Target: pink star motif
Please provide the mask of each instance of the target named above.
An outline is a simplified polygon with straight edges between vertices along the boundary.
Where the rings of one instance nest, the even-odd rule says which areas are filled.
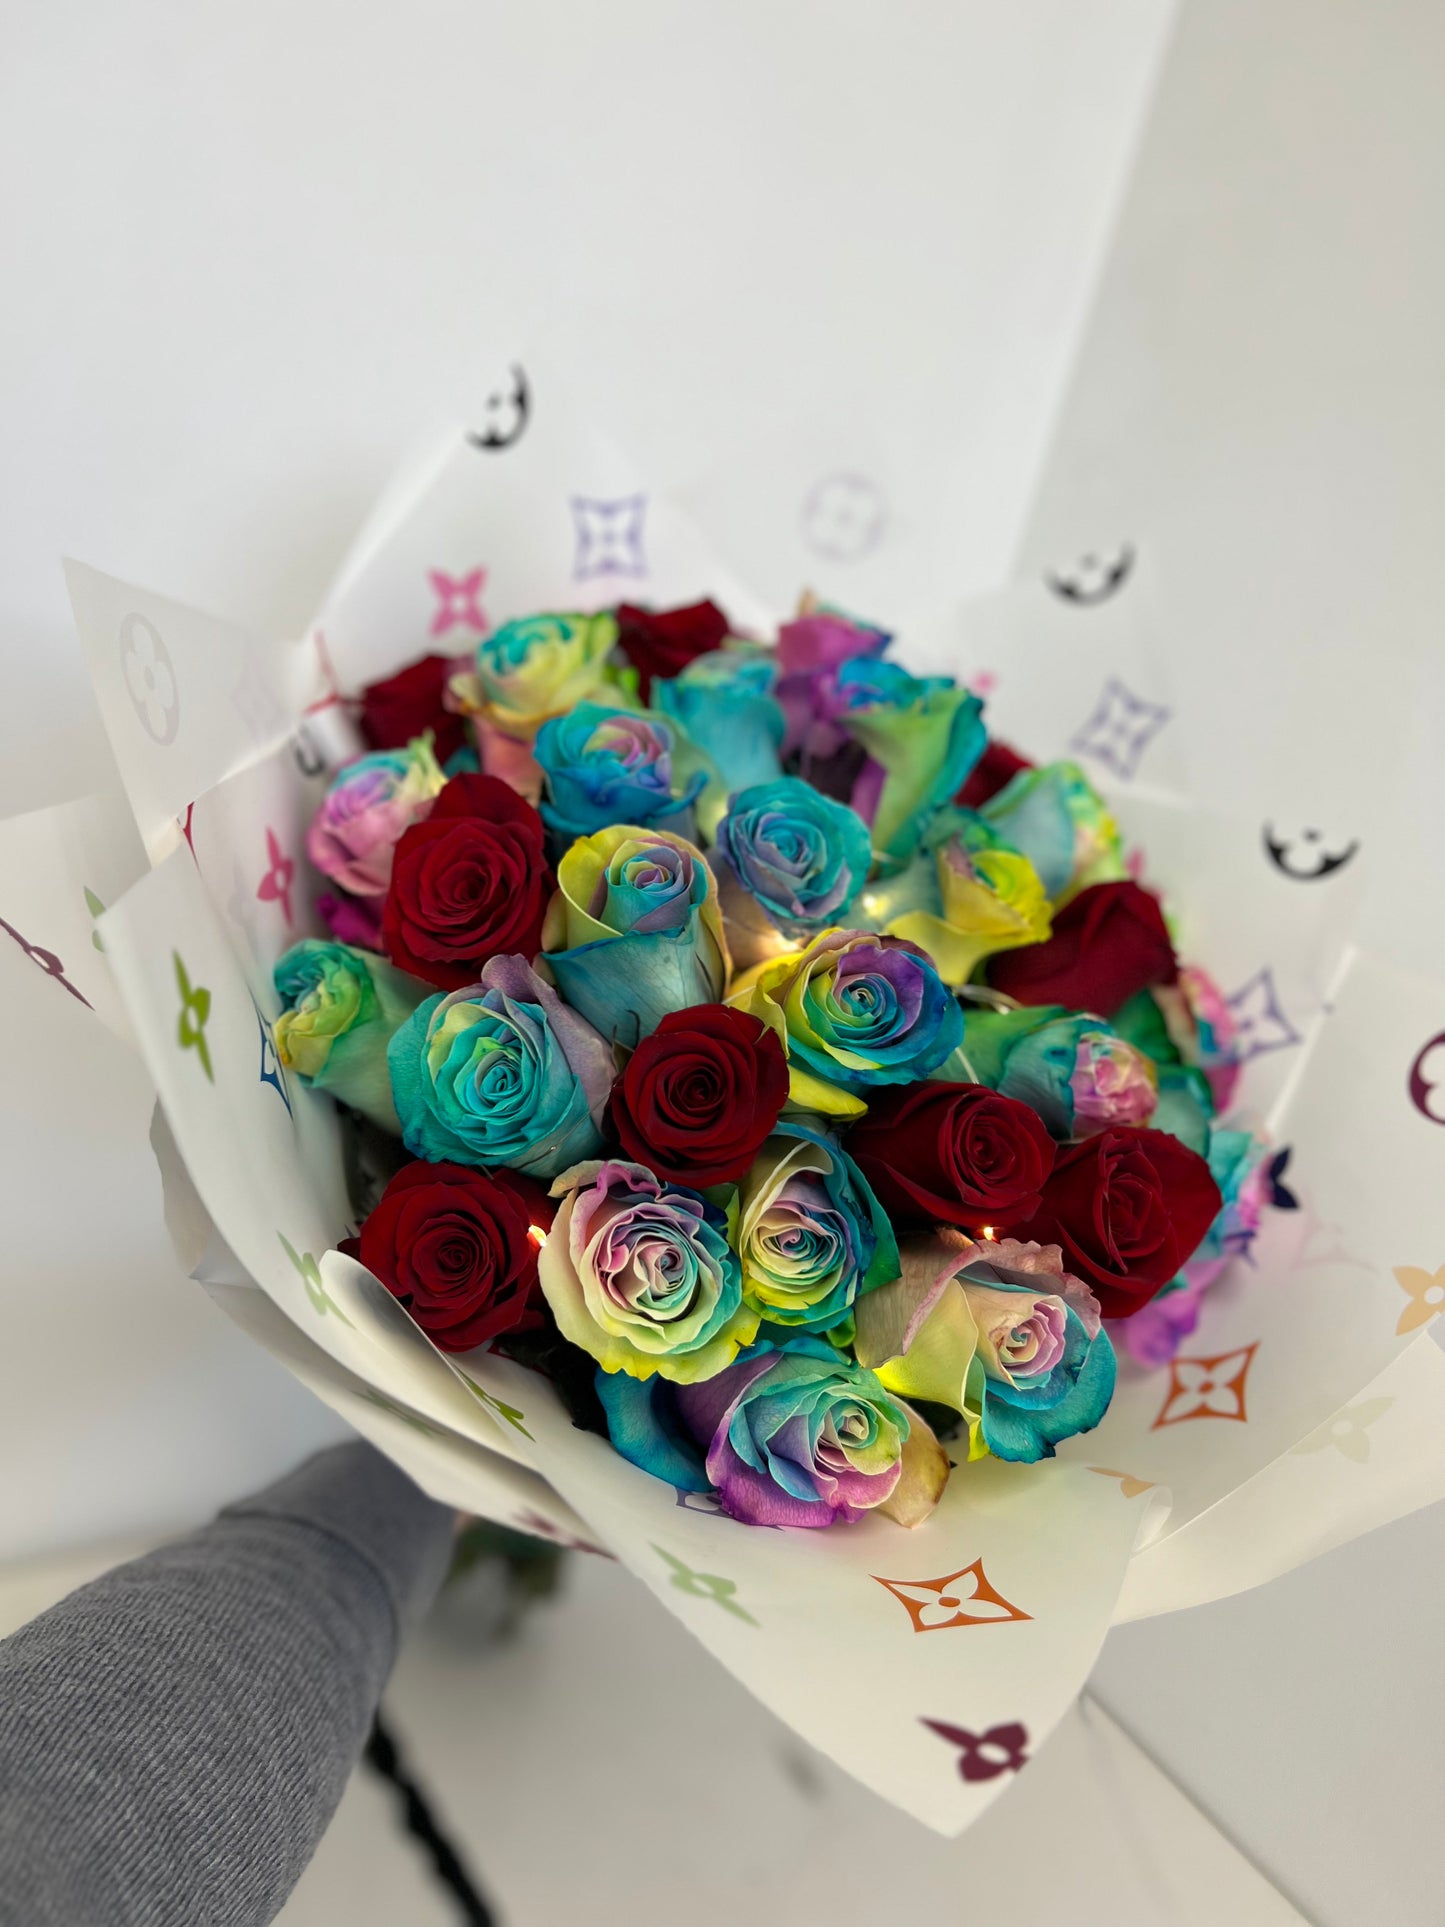
[[[262,878],[256,892],[257,898],[262,901],[280,903],[288,928],[294,923],[290,894],[295,875],[295,861],[282,850],[273,831],[268,827],[266,831],[267,854],[271,865]]]
[[[478,635],[484,634],[491,625],[480,603],[480,596],[486,580],[486,570],[479,566],[463,577],[454,578],[439,570],[429,570],[429,579],[439,602],[429,631],[432,638],[444,635],[455,626],[463,627]]]

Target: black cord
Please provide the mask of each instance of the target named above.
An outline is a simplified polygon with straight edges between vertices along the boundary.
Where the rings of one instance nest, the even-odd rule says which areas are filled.
[[[404,1823],[408,1832],[419,1842],[429,1856],[436,1879],[457,1901],[460,1911],[459,1918],[469,1927],[497,1927],[497,1919],[452,1844],[441,1830],[422,1791],[403,1764],[395,1741],[378,1712],[363,1756],[369,1768],[393,1785],[402,1799]]]

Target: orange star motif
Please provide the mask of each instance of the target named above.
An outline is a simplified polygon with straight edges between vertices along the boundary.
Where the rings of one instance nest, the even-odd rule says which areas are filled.
[[[1162,1407],[1151,1430],[1190,1419],[1212,1418],[1246,1421],[1245,1383],[1258,1341],[1235,1351],[1209,1358],[1176,1358],[1171,1361],[1171,1381]]]
[[[948,1629],[961,1626],[1029,1620],[1032,1616],[1010,1603],[987,1579],[981,1557],[966,1567],[936,1580],[900,1581],[870,1575],[896,1597],[908,1612],[916,1633]]]
[[[1109,1478],[1117,1480],[1120,1484],[1122,1493],[1125,1498],[1132,1498],[1153,1487],[1155,1482],[1142,1480],[1132,1475],[1112,1469],[1097,1467],[1088,1467],[1090,1471]]]
[[[1425,1325],[1445,1308],[1445,1265],[1432,1274],[1415,1265],[1394,1267],[1393,1275],[1411,1301],[1400,1315],[1396,1329],[1397,1335],[1404,1335]]]

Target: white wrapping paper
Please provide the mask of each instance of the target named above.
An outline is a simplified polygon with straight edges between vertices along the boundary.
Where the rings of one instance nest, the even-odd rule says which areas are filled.
[[[137,826],[155,866],[98,917],[105,958],[165,1111],[157,1146],[189,1266],[224,1310],[441,1499],[622,1560],[763,1700],[866,1783],[943,1832],[959,1832],[1017,1772],[1079,1691],[1110,1620],[1169,1610],[1245,1587],[1445,1491],[1440,1357],[1423,1333],[1445,1297],[1440,1189],[1445,993],[1351,947],[1359,864],[1301,881],[1251,827],[1205,818],[1180,801],[1188,778],[1168,736],[1174,705],[1150,642],[1148,584],[1077,625],[1080,602],[1056,585],[1024,585],[898,649],[915,667],[946,668],[996,693],[997,727],[1033,755],[1074,754],[1111,792],[1127,835],[1176,914],[1182,951],[1217,976],[1246,1027],[1248,1059],[1237,1109],[1287,1145],[1298,1212],[1270,1214],[1252,1255],[1205,1297],[1201,1322],[1172,1368],[1147,1373],[1127,1363],[1105,1422],[1045,1466],[960,1465],[934,1518],[911,1534],[881,1518],[829,1534],[749,1529],[638,1471],[569,1422],[543,1379],[483,1352],[444,1359],[365,1269],[332,1249],[352,1227],[330,1103],[286,1079],[271,1042],[273,961],[315,922],[301,837],[330,765],[354,748],[345,698],[429,647],[460,653],[496,622],[533,608],[717,597],[743,627],[776,620],[710,561],[695,529],[599,439],[522,376],[410,468],[371,517],[308,635],[291,644],[260,644],[225,625],[71,564],[75,613]],[[42,838],[33,847],[58,879],[61,859]]]

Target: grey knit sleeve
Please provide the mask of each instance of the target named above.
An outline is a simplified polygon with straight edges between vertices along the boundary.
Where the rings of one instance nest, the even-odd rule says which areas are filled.
[[[229,1508],[203,1530],[103,1575],[0,1643],[0,1922],[5,1927],[252,1927],[272,1920],[310,1859],[364,1743],[404,1625],[431,1603],[448,1561],[451,1517],[369,1445],[351,1444],[324,1452],[269,1489]]]

